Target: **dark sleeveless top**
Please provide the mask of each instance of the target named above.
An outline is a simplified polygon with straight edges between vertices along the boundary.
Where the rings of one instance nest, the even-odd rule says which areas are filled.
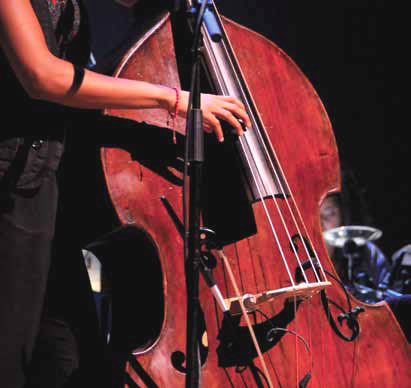
[[[46,168],[56,170],[63,151],[63,143],[66,118],[73,113],[73,109],[61,106],[53,103],[31,99],[21,86],[9,64],[7,58],[0,48],[0,78],[4,101],[0,134],[0,191],[11,190],[18,188],[29,189],[37,187],[41,182],[42,171]],[[55,55],[80,66],[86,66],[89,56],[88,29],[84,12],[80,0],[31,0],[32,5],[43,30],[49,50]]]

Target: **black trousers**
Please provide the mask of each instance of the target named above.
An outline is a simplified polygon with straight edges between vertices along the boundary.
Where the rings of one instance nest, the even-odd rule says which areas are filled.
[[[31,361],[36,338],[38,333],[51,260],[51,245],[53,240],[57,202],[57,186],[54,172],[50,171],[44,175],[43,184],[38,188],[13,192],[4,200],[0,209],[0,380],[4,388],[16,388],[24,386],[28,369]]]
[[[79,248],[67,238],[65,227],[55,237],[55,228],[58,190],[54,171],[50,170],[46,172],[40,187],[29,190],[17,190],[10,194],[10,201],[0,206],[0,384],[2,388],[48,388],[94,386],[102,386],[102,343],[99,336],[95,307],[84,262]]]

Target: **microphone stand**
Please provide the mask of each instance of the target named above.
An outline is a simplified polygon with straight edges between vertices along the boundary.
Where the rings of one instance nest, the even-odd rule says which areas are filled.
[[[186,234],[184,247],[187,296],[186,360],[186,388],[195,388],[199,386],[200,363],[199,356],[199,319],[200,315],[199,294],[199,271],[201,263],[200,238],[201,216],[201,194],[202,172],[204,160],[204,138],[202,120],[200,84],[200,61],[201,29],[202,19],[207,5],[204,1],[198,13],[192,49],[193,59],[189,104],[187,115],[185,155],[185,167],[190,176],[189,189],[189,199],[188,230],[185,226]],[[195,11],[194,7],[191,12]]]
[[[186,231],[184,245],[187,298],[186,359],[186,388],[198,388],[200,371],[199,348],[200,335],[199,330],[200,309],[199,300],[199,276],[203,269],[201,253],[201,194],[202,174],[204,159],[204,135],[202,121],[200,79],[201,62],[200,49],[202,42],[201,28],[204,20],[204,15],[207,15],[205,20],[207,29],[211,12],[206,9],[213,2],[209,0],[197,0],[195,5],[189,10],[189,14],[196,22],[194,30],[192,50],[193,58],[189,103],[187,117],[185,153],[185,176],[190,176],[189,189],[188,229],[186,213],[184,218]],[[187,202],[184,197],[184,209]]]

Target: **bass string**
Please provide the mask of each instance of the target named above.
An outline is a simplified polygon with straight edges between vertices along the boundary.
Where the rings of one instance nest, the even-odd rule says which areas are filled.
[[[318,282],[321,281],[317,268],[314,264],[309,251],[308,246],[304,238],[296,218],[299,219],[312,249],[317,264],[325,281],[327,281],[327,277],[324,270],[316,250],[306,226],[296,201],[293,193],[282,168],[278,158],[275,153],[275,150],[269,139],[268,139],[279,169],[283,178],[287,190],[290,194],[291,201],[292,201],[297,213],[297,218],[294,213],[294,212],[291,208],[290,203],[286,200],[287,207],[302,243],[306,254]],[[260,144],[262,144],[266,157],[270,164],[270,166],[280,187],[280,191],[284,198],[287,198],[285,190],[276,168],[275,167],[269,151],[260,130],[257,130],[256,133],[260,140]],[[299,258],[297,258],[297,259],[304,274]]]
[[[256,350],[257,354],[262,366],[264,372],[268,381],[270,388],[274,388],[271,380],[271,376],[269,372],[263,355],[256,336],[249,317],[244,304],[243,299],[241,296],[240,290],[238,286],[233,272],[228,259],[223,250],[217,250],[218,254],[220,258],[224,263],[231,282],[234,289],[235,294],[238,299],[241,308],[242,314],[244,318],[252,339],[253,344]]]
[[[273,219],[270,214],[268,208],[257,179],[253,170],[250,167],[252,178],[256,187],[262,203],[266,217],[276,244],[280,252],[281,257],[291,283],[292,287],[296,286],[294,279],[291,273],[289,265],[277,232],[274,226]],[[282,225],[287,235],[288,241],[293,252],[296,258],[302,274],[306,283],[308,283],[308,280],[304,272],[300,258],[294,243],[293,242],[282,212],[276,200],[274,198],[274,203]],[[249,157],[246,152],[244,152],[247,162],[251,167],[251,162]],[[301,238],[301,241],[304,241],[297,225],[293,216],[293,220]],[[284,189],[281,184],[282,195],[286,198]],[[275,198],[273,192],[270,192],[271,196]],[[242,143],[243,139],[240,138],[240,142],[244,148]],[[286,201],[288,203],[287,198]],[[288,207],[290,210],[292,209]]]
[[[298,217],[303,227],[304,231],[313,249],[316,261],[318,263],[325,281],[328,280],[323,269],[318,256],[304,222],[289,185],[287,179],[276,155],[275,150],[269,139],[268,139],[279,169],[281,173],[288,191],[290,193],[293,204],[297,212],[297,218],[294,213],[294,212],[291,208],[289,202],[287,201],[288,210],[296,227],[298,235],[302,242],[305,251],[312,267],[318,283],[320,280],[316,267],[312,261],[308,247],[297,221]],[[257,110],[253,99],[250,93],[245,93],[242,84],[246,85],[241,73],[237,74],[232,64],[237,62],[234,52],[223,25],[220,17],[216,8],[214,6],[214,10],[218,17],[220,23],[220,27],[224,34],[224,41],[226,45],[225,50],[226,54],[231,60],[230,65],[232,74],[235,74],[243,80],[243,83],[237,82],[240,97],[248,108],[248,113],[250,117],[254,116],[253,112],[256,112],[260,122],[262,122]],[[280,191],[284,198],[287,198],[286,193],[274,164],[266,143],[258,127],[258,130],[255,131],[260,143],[263,147],[263,151],[267,160],[268,160],[271,168],[280,187]],[[247,153],[245,151],[244,141],[240,136],[239,141],[243,150],[243,154],[247,157]],[[222,90],[222,94],[229,95],[228,89],[226,85],[220,85]],[[294,253],[296,256],[301,268],[301,263],[298,254]],[[258,184],[254,176],[252,177],[258,189]],[[259,191],[261,200],[264,201],[263,197]],[[281,211],[278,210],[278,212],[282,219]],[[252,170],[250,166],[250,172],[254,175]],[[254,117],[254,122],[257,123],[257,121]],[[246,161],[251,166],[249,160]],[[272,197],[275,198],[272,192],[271,193]],[[291,239],[289,235],[290,244],[291,243]],[[288,233],[288,229],[285,227]]]
[[[280,379],[275,367],[275,364],[272,359],[270,353],[268,353],[264,356],[262,352],[244,303],[235,275],[228,258],[223,250],[218,250],[217,253],[223,264],[224,274],[228,275],[229,280],[230,280],[241,309],[241,313],[244,318],[247,327],[250,333],[251,338],[262,366],[270,387],[272,387],[272,376],[269,372],[265,358],[268,358],[268,361],[272,370],[273,376],[277,379],[278,386],[282,386]],[[309,341],[310,345],[309,347],[302,336],[298,334],[298,330],[297,323],[295,323],[295,330],[280,329],[294,334],[295,343],[294,345],[295,349],[296,371],[295,377],[297,382],[296,387],[298,388],[300,379],[300,368],[298,344],[298,339],[302,340],[304,346],[309,350],[310,356],[310,372],[311,370],[312,360],[310,347],[312,343],[311,337]],[[296,317],[297,305],[297,297],[294,296],[294,314]]]
[[[278,166],[284,178],[285,183],[291,196],[292,201],[297,213],[297,218],[291,207],[286,195],[282,182],[279,178],[277,169],[274,166],[270,153],[258,127],[257,134],[260,143],[263,147],[264,153],[276,178],[279,183],[282,195],[286,200],[287,207],[297,231],[297,236],[299,237],[308,260],[314,273],[317,282],[321,281],[320,277],[317,270],[317,264],[322,274],[325,282],[327,278],[320,261],[319,257],[297,205],[293,194],[283,171],[277,157],[275,156]],[[257,109],[255,109],[255,103],[250,93],[245,93],[243,85],[246,85],[241,70],[238,65],[234,52],[218,11],[214,4],[212,4],[213,11],[217,18],[220,28],[223,33],[223,45],[226,55],[229,59],[228,63],[232,73],[235,75],[237,89],[240,97],[248,108],[250,118],[255,113],[262,122]],[[296,287],[281,246],[276,232],[275,232],[271,218],[260,190],[252,169],[250,168],[255,184],[258,189],[262,203],[276,243],[280,250],[282,259],[288,274],[292,286]],[[300,257],[293,242],[281,211],[279,208],[278,203],[274,200],[279,215],[284,228],[286,232],[289,243],[298,262],[298,266],[306,284],[309,283],[306,275],[301,263]],[[229,95],[230,93],[227,85],[224,81],[220,80],[220,88],[221,94]],[[296,219],[299,218],[308,240],[306,240],[303,235],[301,229]],[[244,148],[243,140],[240,136],[239,142],[243,150],[243,154],[248,158]],[[268,141],[275,155],[275,151],[268,137]],[[315,261],[315,265],[310,253],[312,252]],[[311,251],[307,244],[307,241],[310,243]],[[237,64],[238,71],[235,70],[235,64]],[[250,160],[247,161],[250,167]],[[253,116],[255,124],[257,122]],[[275,199],[273,193],[270,194]]]
[[[259,261],[260,267],[262,270],[263,264],[260,257],[255,258],[253,250],[250,244],[250,240],[248,237],[243,243],[247,245],[247,249],[249,252],[250,258],[253,263],[251,266],[253,273],[254,284],[256,289],[257,293],[261,291],[261,285],[257,279],[258,276],[255,270],[257,266],[256,261]],[[238,271],[238,277],[242,286],[237,285],[237,281],[235,287],[240,290],[241,289],[243,295],[248,291],[244,283],[242,275],[244,271],[241,270],[241,262],[243,261],[239,252],[238,243],[233,244],[235,260],[237,264]],[[228,260],[227,262],[223,262],[222,271],[226,295],[230,295],[230,288],[228,284],[232,284],[230,276],[227,280],[227,272],[224,263],[229,264]],[[261,270],[261,274],[263,278],[263,285],[262,290],[268,290],[268,281],[265,275],[265,271]],[[269,304],[272,314],[274,314],[274,308],[272,304]],[[233,284],[234,293],[238,299],[241,295],[237,295]],[[230,271],[234,273],[234,271],[230,265],[230,267]],[[234,274],[234,279],[237,277]]]
[[[285,175],[283,174],[284,180],[292,199],[293,204],[297,212],[297,217],[288,201],[284,187],[279,177],[265,144],[259,131],[257,131],[263,144],[268,160],[270,161],[271,167],[279,184],[282,196],[285,200],[289,214],[290,214],[298,235],[303,245],[306,256],[310,263],[317,281],[320,282],[321,280],[310,254],[307,243],[303,236],[297,220],[299,219],[311,244],[312,251],[326,282],[327,279],[325,273],[318,257],[317,251],[312,243],[306,227],[292,193]],[[269,211],[262,193],[262,189],[259,187],[258,180],[250,167],[251,174],[258,191],[265,213],[275,240],[279,249],[286,269],[292,285],[295,286],[286,257],[282,248]],[[309,283],[302,266],[302,262],[293,242],[283,214],[276,200],[274,199],[275,207],[284,229],[291,247],[296,258],[302,274],[306,283]],[[295,336],[296,371],[297,387],[299,383],[299,359],[298,340]],[[297,305],[296,298],[294,298],[295,318],[295,331],[298,332],[296,318],[297,320],[296,307]],[[309,369],[312,370],[313,360],[312,350],[310,350],[310,356]],[[311,327],[309,327],[309,333],[310,349],[312,345],[312,334]],[[248,153],[244,153],[248,164],[251,164],[247,154]],[[271,196],[274,198],[274,193],[270,192]],[[280,169],[282,168],[276,159]],[[240,142],[243,140],[240,137]]]
[[[278,174],[265,143],[259,130],[257,130],[257,136],[259,136],[268,160],[275,175],[276,180],[279,184],[282,196],[285,200],[290,215],[296,228],[307,257],[310,263],[316,278],[319,283],[321,280],[310,254],[306,241],[303,237],[295,215],[288,201],[282,182],[279,178]],[[308,232],[300,211],[296,203],[295,198],[288,183],[287,179],[281,167],[277,157],[275,155],[277,163],[280,169],[292,201],[297,213],[298,218],[302,225],[311,247],[316,261],[324,278],[325,281],[328,281],[326,275],[314,245],[312,244],[312,240]],[[298,253],[295,249],[281,210],[278,205],[276,200],[274,200],[278,214],[285,230],[291,246],[296,257],[305,281],[307,283],[308,281],[305,275]],[[296,365],[296,388],[299,384],[299,359],[298,342],[296,336],[295,341]],[[313,363],[312,340],[312,336],[311,325],[309,325],[310,357],[310,369],[312,372]],[[295,331],[298,332],[297,326],[296,301],[295,299],[294,304],[295,311],[294,315],[295,319]],[[253,174],[253,179],[261,197],[263,202],[264,202],[257,180]],[[309,319],[311,323],[311,310],[310,308]],[[286,265],[289,276],[290,274],[288,266]],[[270,216],[267,211],[267,217],[270,218]],[[272,147],[274,154],[276,153],[273,147]],[[250,165],[250,162],[247,157],[247,161]],[[308,304],[311,306],[311,299]],[[271,194],[273,198],[275,198],[272,192]],[[269,224],[272,225],[271,219]],[[266,209],[265,204],[263,209]]]
[[[247,85],[243,79],[241,71],[237,74],[233,64],[237,64],[234,52],[217,9],[213,3],[213,11],[217,17],[221,30],[224,36],[224,47],[227,57],[230,58],[229,66],[231,69],[231,73],[236,75],[237,83],[237,88],[245,105],[249,107],[249,114],[251,118],[254,111],[258,116],[258,111],[255,107],[255,104],[250,93],[245,93],[242,85]],[[294,213],[286,200],[289,213],[290,213],[298,234],[301,240],[308,259],[310,262],[318,282],[320,281],[317,271],[310,256],[308,247],[297,222]],[[282,195],[287,198],[285,191],[272,160],[266,144],[258,128],[257,133],[260,144],[262,144],[265,155],[270,164],[270,166],[276,177],[277,181],[280,185]],[[306,283],[309,283],[301,264],[301,261],[293,243],[288,229],[285,223],[281,212],[275,200],[277,211],[280,217],[286,232],[294,254],[296,257],[302,274]],[[281,252],[281,255],[293,287],[296,287],[291,275],[288,264],[286,263],[287,259],[285,258],[276,233],[273,229],[271,218],[264,203],[264,205],[265,211],[271,227],[275,241]],[[283,176],[289,192],[294,202],[294,205],[297,209],[298,217],[301,221],[310,242],[311,240],[294,199],[284,174],[278,162],[278,158],[276,157],[277,162]],[[252,169],[250,168],[251,174],[260,196],[262,202],[265,203]],[[244,141],[240,136],[239,140],[240,144],[243,149],[243,153],[247,159],[247,164],[251,165],[244,147]],[[228,95],[229,94],[227,85],[223,83],[220,86],[222,94]],[[318,255],[315,254],[318,263]],[[323,272],[324,279],[326,279],[324,271]],[[244,82],[241,83],[238,77]],[[272,198],[275,198],[271,191]],[[257,122],[253,116],[255,124]],[[271,146],[275,155],[274,148]]]
[[[293,287],[295,287],[295,283],[290,271],[285,254],[282,247],[265,200],[262,195],[262,191],[258,184],[258,180],[251,169],[252,177],[257,188],[259,194],[262,199],[261,201],[272,233],[279,249],[285,267]],[[263,357],[250,322],[247,312],[244,306],[240,292],[234,276],[231,276],[232,272],[231,267],[228,267],[230,278],[234,288],[241,307],[242,313],[247,323],[248,328],[253,339],[254,345],[258,353],[261,354],[261,361]],[[302,265],[297,251],[292,241],[290,233],[278,204],[275,200],[274,202],[282,224],[285,230],[290,244],[296,257],[300,267],[302,270]],[[296,375],[297,382],[299,378],[299,362],[298,339],[296,335],[295,339]],[[294,296],[294,315],[296,318],[296,312],[297,300]],[[308,280],[305,275],[303,269],[301,272],[304,276],[306,283],[308,283]],[[248,163],[250,163],[249,157],[245,154]],[[226,265],[229,266],[228,260],[225,260]],[[297,323],[295,321],[296,331],[297,333]],[[300,241],[305,241],[302,237]]]
[[[288,264],[287,259],[278,235],[273,223],[271,216],[257,179],[252,168],[250,168],[251,175],[259,194],[273,237],[280,252],[281,257],[291,283],[294,288],[296,286]],[[303,277],[304,277],[305,283],[309,282],[302,267],[302,263],[296,248],[292,240],[289,229],[285,221],[284,216],[276,200],[275,202],[276,209],[288,239],[289,244],[296,258]],[[295,216],[288,202],[284,188],[281,183],[280,184],[281,191],[286,201],[288,210],[292,216],[292,220],[296,228],[299,237],[304,247],[305,252],[313,267],[316,275],[317,281],[319,281],[319,277],[314,267],[304,238],[303,237]],[[276,175],[278,182],[281,182],[278,178],[277,172],[273,166],[270,156],[269,159],[272,169]],[[244,152],[248,164],[251,165],[250,160],[246,152]],[[264,142],[263,141],[265,153],[268,155],[268,150],[267,150]],[[241,302],[242,298],[238,291],[237,297]],[[240,143],[244,150],[244,146],[242,143],[242,138],[240,138]],[[274,193],[270,192],[271,195],[274,199]],[[247,314],[244,308],[243,315]],[[298,346],[296,338],[296,349]],[[261,134],[257,131],[259,135],[261,139]],[[234,279],[232,277],[232,282],[233,284]],[[233,286],[238,289],[237,285]],[[296,355],[297,359],[298,355]]]
[[[299,218],[312,247],[312,250],[326,281],[326,277],[314,246],[311,242],[311,238],[308,233],[293,195],[286,178],[280,165],[277,158],[277,162],[283,176],[284,180],[292,199],[295,208],[296,208],[298,217],[296,217],[289,203],[283,186],[276,169],[273,164],[270,154],[259,130],[256,130],[257,134],[260,138],[260,143],[262,143],[264,151],[279,184],[283,196],[286,200],[287,207],[304,248],[306,254],[318,282],[320,281],[320,276],[318,275],[316,267],[313,262],[305,239],[304,239],[296,219]],[[257,180],[252,169],[250,168],[251,174],[260,196],[266,216],[276,243],[279,249],[282,259],[290,280],[293,287],[295,287],[295,283],[293,278],[277,233],[274,226],[266,204]],[[271,193],[277,211],[291,247],[296,258],[303,277],[306,283],[308,283],[299,255],[293,242],[288,228],[281,210],[275,198],[274,193]],[[249,321],[247,313],[242,302],[242,298],[236,285],[234,277],[232,277],[232,281],[237,293],[237,297],[240,302],[242,313],[245,318],[251,334],[253,334],[253,330]],[[295,318],[296,316],[297,302],[295,296],[294,300]],[[296,337],[296,357],[298,361],[298,346]],[[224,34],[227,43],[232,50],[231,46],[226,34]],[[250,166],[250,161],[246,152],[243,152],[247,159],[247,162]],[[240,143],[244,151],[243,139],[240,137]],[[261,354],[258,343],[254,344]],[[215,10],[217,15],[219,16],[217,10]],[[298,375],[297,377],[297,387],[298,385]],[[272,148],[275,154],[274,148]],[[264,362],[264,367],[266,367]],[[298,374],[298,366],[297,371]]]
[[[280,378],[277,371],[275,367],[275,363],[272,358],[270,353],[266,353],[266,359],[268,359],[269,364],[276,380],[278,386],[281,386]],[[257,275],[255,271],[255,265],[251,265],[254,272],[254,281],[257,293],[261,291],[261,286],[257,279]],[[264,270],[260,272],[263,277],[263,286],[262,290],[266,290],[269,289],[269,283]],[[253,262],[255,262],[254,255],[250,242],[250,238],[247,238],[247,243],[251,258]],[[271,312],[271,316],[274,316],[275,312],[274,305],[271,303],[267,306]],[[264,267],[263,262],[263,258],[258,254],[256,260],[258,260],[262,270]],[[266,315],[259,309],[258,312],[264,316]],[[254,319],[258,322],[257,317],[255,314]]]
[[[247,247],[252,263],[251,267],[253,272],[253,282],[257,293],[269,289],[269,283],[264,270],[263,269],[264,267],[263,260],[260,255],[254,255],[254,252],[252,248],[250,238],[247,238],[246,241]],[[241,260],[239,251],[237,247],[238,243],[235,244],[235,249],[237,260],[237,265],[239,269],[239,275],[241,282],[241,287],[243,294],[250,290],[245,289],[242,275],[244,271],[241,270],[241,262],[244,260]],[[263,279],[263,285],[258,280],[258,275],[256,269],[259,265]],[[274,307],[270,303],[270,308],[273,315],[274,313]]]
[[[298,345],[297,336],[295,336],[295,347],[296,367],[296,388],[298,387],[299,381],[299,356]],[[295,332],[298,333],[297,318],[296,320],[297,312],[297,301],[295,296],[294,298],[294,318],[295,322],[294,324],[295,328]]]
[[[259,186],[258,181],[251,168],[250,169],[253,179],[258,191],[258,193],[262,199],[261,201],[272,231],[282,256],[284,263],[293,286],[295,286],[287,261],[280,244],[279,239],[265,201],[262,195],[262,191]],[[304,248],[307,258],[309,259],[315,273],[317,281],[321,281],[313,263],[305,240],[303,237],[295,216],[287,199],[284,188],[272,163],[272,165],[272,167],[275,172],[277,180],[280,184],[281,193],[287,204],[287,208],[291,215],[292,219]],[[287,236],[289,242],[295,255],[302,274],[306,283],[309,283],[302,266],[301,260],[292,240],[285,218],[276,200],[274,199],[275,207]],[[300,371],[298,339],[295,335],[295,347],[296,369],[296,387],[299,387],[299,375]],[[298,333],[297,320],[297,298],[294,296],[294,318],[295,332]],[[312,333],[309,326],[310,358],[310,370],[312,370],[313,361],[311,348],[312,344]],[[246,153],[245,154],[247,161],[250,165],[250,161]],[[300,214],[298,215],[304,227],[306,226],[302,221]],[[274,193],[271,192],[271,196],[274,198]],[[317,258],[318,256],[313,247],[313,249]],[[283,174],[286,184],[288,185],[285,177]],[[310,311],[309,318],[311,318],[310,314],[312,314],[311,309]],[[311,300],[309,300],[309,304],[311,305]],[[294,199],[293,195],[291,194],[292,198]],[[269,158],[271,164],[271,158]]]
[[[270,374],[266,363],[257,339],[248,314],[244,305],[243,299],[241,295],[240,288],[237,283],[236,278],[227,257],[223,251],[217,251],[223,261],[225,265],[224,266],[227,270],[228,276],[234,290],[235,295],[240,305],[243,317],[245,321],[260,361],[269,383],[270,387],[273,387]],[[238,264],[239,272],[241,275],[241,269],[240,260],[238,252],[237,247],[235,247],[236,260]],[[270,357],[268,357],[272,368],[275,371],[274,365]],[[242,279],[240,274],[240,279],[242,284]],[[244,285],[242,285],[242,289],[244,290]],[[273,229],[273,230],[275,234],[275,230]]]
[[[261,350],[248,314],[245,308],[237,280],[228,258],[224,252],[224,250],[217,250],[218,255],[223,265],[222,270],[227,295],[229,292],[228,281],[232,286],[233,291],[234,289],[234,294],[237,298],[240,304],[241,310],[241,314],[244,318],[247,328],[248,329],[259,359],[262,365],[268,381],[270,388],[273,387],[271,379],[271,375],[268,371],[268,368]],[[245,289],[242,281],[240,267],[240,256],[238,251],[237,244],[234,244],[235,253],[240,280],[242,292],[244,293]],[[281,386],[278,374],[270,357],[269,358],[270,365],[279,386]],[[252,250],[250,246],[248,247],[252,256]],[[249,244],[249,239],[247,239],[247,244]],[[219,325],[219,320],[217,320],[217,324]],[[273,312],[272,306],[270,306],[272,311]]]
[[[254,173],[252,169],[250,168],[254,182],[258,190],[274,239],[278,248],[292,286],[295,287],[295,283],[281,245],[279,239],[263,197]],[[230,58],[229,65],[232,74],[242,77],[241,72],[238,75],[233,64],[237,63],[234,52],[225,30],[218,11],[214,4],[211,4],[214,13],[219,21],[219,25],[224,37],[223,42],[225,43],[224,47],[227,57]],[[306,283],[308,283],[308,280],[303,270],[299,256],[294,244],[293,243],[288,229],[286,225],[281,211],[278,206],[275,200],[277,210],[284,228],[287,234],[287,237],[292,248],[293,252],[296,257],[303,276]],[[250,117],[252,116],[250,107],[255,105],[250,94],[244,92],[241,82],[237,82],[237,88],[241,95],[243,100],[250,109]],[[224,82],[224,80],[220,80],[221,84],[219,86],[223,95],[229,95],[229,88]],[[304,246],[307,253],[309,252],[305,245],[303,237],[294,217],[293,215],[293,221],[297,228],[298,234]],[[270,161],[271,167],[278,177],[278,175],[273,167],[272,162],[264,142],[262,141],[266,155]],[[250,161],[244,149],[243,139],[240,137],[240,144],[243,149],[243,154],[247,157],[247,162],[250,167]],[[281,190],[285,198],[286,198],[284,189],[281,184]],[[257,131],[261,143],[261,135],[259,131]],[[236,76],[233,78],[239,80]],[[255,108],[253,111],[258,112]],[[246,96],[250,96],[249,100]],[[271,195],[275,198],[272,192]],[[291,211],[290,206],[288,211]]]

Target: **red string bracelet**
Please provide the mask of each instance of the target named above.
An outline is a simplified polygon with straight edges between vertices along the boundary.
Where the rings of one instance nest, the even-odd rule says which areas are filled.
[[[169,113],[172,119],[173,139],[174,144],[176,144],[176,119],[178,112],[179,107],[180,93],[178,88],[174,87],[173,90],[175,91],[176,95],[176,101],[172,112],[171,110]]]

